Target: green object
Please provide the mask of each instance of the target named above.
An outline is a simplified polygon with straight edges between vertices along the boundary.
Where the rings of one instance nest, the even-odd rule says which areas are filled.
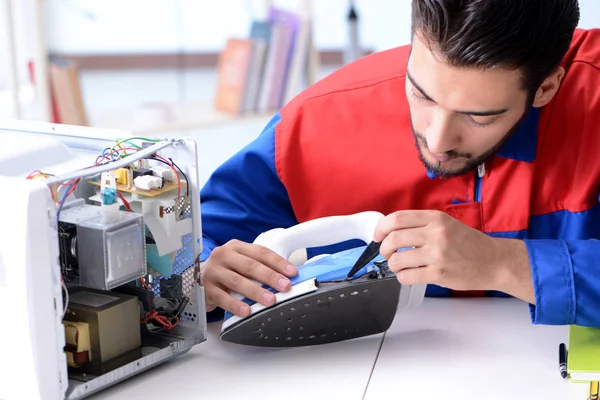
[[[574,382],[587,382],[600,380],[600,330],[576,325],[570,325],[569,340],[567,362],[567,370],[570,380]]]
[[[166,255],[160,256],[156,244],[146,244],[146,255],[149,266],[163,276],[168,277],[172,276],[172,263],[170,258]]]

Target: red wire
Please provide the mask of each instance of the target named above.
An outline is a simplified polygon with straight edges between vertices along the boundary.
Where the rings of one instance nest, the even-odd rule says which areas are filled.
[[[40,175],[44,174],[42,172],[38,170],[35,170],[31,172],[26,178],[26,179],[30,179],[34,176],[36,175]]]
[[[126,151],[130,150],[135,151],[139,151],[139,149],[132,147],[127,147],[123,148],[117,148],[113,149],[110,153],[105,154],[104,156],[100,155],[96,160],[95,166],[102,162],[104,160],[111,156],[114,153],[120,151]]]
[[[30,180],[36,176],[41,175],[48,175],[38,170],[34,170],[25,178],[28,180]],[[55,197],[54,192],[51,186],[49,184],[48,187],[51,193],[51,197],[53,201],[55,201]]]
[[[181,182],[178,171],[172,163],[161,156],[155,154],[154,156],[159,159],[163,161],[170,166],[176,176],[178,193],[178,198],[182,197],[181,196]],[[139,148],[129,147],[123,148],[115,148],[109,153],[103,156],[99,156],[96,161],[96,165],[97,165],[109,157],[115,152],[120,151],[129,151],[127,150],[135,151],[139,151]]]
[[[171,162],[160,156],[156,154],[155,153],[155,157],[163,161],[168,165],[171,167],[175,174],[177,182],[178,188],[178,200],[181,196],[180,194],[181,190],[181,182],[178,171],[177,170]]]
[[[117,195],[122,201],[127,211],[132,211],[129,203],[124,197],[121,193],[122,192],[117,191]]]
[[[172,163],[161,156],[155,154],[154,156],[159,159],[163,161],[170,166],[174,173],[177,181],[178,199],[181,197],[181,182],[178,171]],[[123,148],[115,148],[109,153],[103,156],[99,156],[96,162],[96,166],[105,159],[111,156],[114,152],[121,151],[126,151],[130,150],[135,151],[139,151],[140,149],[132,147],[127,147]]]
[[[69,197],[76,189],[79,179],[77,179],[73,184],[73,185],[66,196],[65,199]]]
[[[146,283],[144,278],[143,277],[139,279],[146,290],[150,291],[150,289],[148,285]]]
[[[161,316],[155,311],[154,311],[152,312],[147,313],[146,317],[141,320],[141,322],[146,323],[150,320],[153,319],[160,323],[164,328],[166,330],[170,330],[177,326],[179,321],[177,319],[175,323],[171,323],[165,316]]]
[[[164,158],[160,156],[155,154],[155,157],[163,161],[170,166],[174,173],[176,177],[177,182],[178,198],[182,197],[181,196],[181,182],[178,171],[172,163]],[[94,166],[96,166],[109,157],[115,152],[122,151],[139,151],[139,149],[134,147],[125,147],[123,148],[117,148],[113,149],[110,153],[98,157]],[[129,202],[125,199],[121,193],[117,191],[118,197],[122,200],[125,207],[127,211],[132,211]],[[66,184],[65,185],[73,184],[72,188],[69,191],[65,198],[71,195],[75,190],[79,180],[78,178],[77,180]],[[38,170],[33,170],[26,179],[30,179],[35,174],[42,174],[42,172]],[[54,194],[51,187],[49,188],[53,196]]]

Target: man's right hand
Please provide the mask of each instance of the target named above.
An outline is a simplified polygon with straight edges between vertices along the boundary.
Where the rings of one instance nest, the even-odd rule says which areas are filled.
[[[287,278],[297,275],[297,268],[284,258],[265,247],[236,240],[232,240],[224,245],[214,249],[209,257],[201,267],[201,281],[205,291],[208,312],[212,310],[218,306],[241,317],[247,317],[250,313],[249,305],[231,296],[230,292],[235,292],[266,306],[272,306],[275,302],[275,295],[252,280],[268,286],[280,292],[287,292],[291,287],[291,281]]]

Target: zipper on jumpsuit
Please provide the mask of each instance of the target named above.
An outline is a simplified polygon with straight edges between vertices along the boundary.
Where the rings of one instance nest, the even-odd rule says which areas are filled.
[[[484,162],[477,167],[477,169],[475,179],[475,183],[474,194],[475,198],[474,201],[476,202],[480,202],[481,200],[481,187],[482,179],[485,175],[486,171]]]

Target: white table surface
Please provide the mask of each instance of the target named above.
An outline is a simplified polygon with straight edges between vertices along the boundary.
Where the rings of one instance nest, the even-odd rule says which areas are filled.
[[[430,399],[484,399],[488,400],[575,399],[583,400],[587,398],[588,385],[574,384],[561,378],[558,369],[558,347],[561,342],[568,343],[568,328],[564,326],[551,326],[531,325],[527,304],[515,299],[468,298],[464,299],[440,299],[426,298],[419,308],[403,311],[397,315],[391,328],[386,333],[382,347],[364,400],[407,399],[413,400]]]
[[[583,400],[587,398],[587,385],[562,380],[558,371],[558,344],[567,341],[568,328],[557,326],[533,326],[525,303],[512,299],[426,299],[418,309],[400,311],[388,333],[340,343],[312,347],[283,349],[254,348],[221,342],[218,337],[220,323],[209,324],[209,341],[195,347],[187,354],[94,396],[92,400],[141,399],[147,400],[224,399],[345,399],[383,400],[388,399],[487,399],[554,399]]]
[[[281,349],[248,347],[219,341],[220,323],[210,323],[208,341],[194,347],[186,354],[91,397],[90,400],[120,400],[127,399],[162,400],[213,399],[259,400],[329,399],[359,400],[363,398],[383,338],[382,334],[321,346]]]

